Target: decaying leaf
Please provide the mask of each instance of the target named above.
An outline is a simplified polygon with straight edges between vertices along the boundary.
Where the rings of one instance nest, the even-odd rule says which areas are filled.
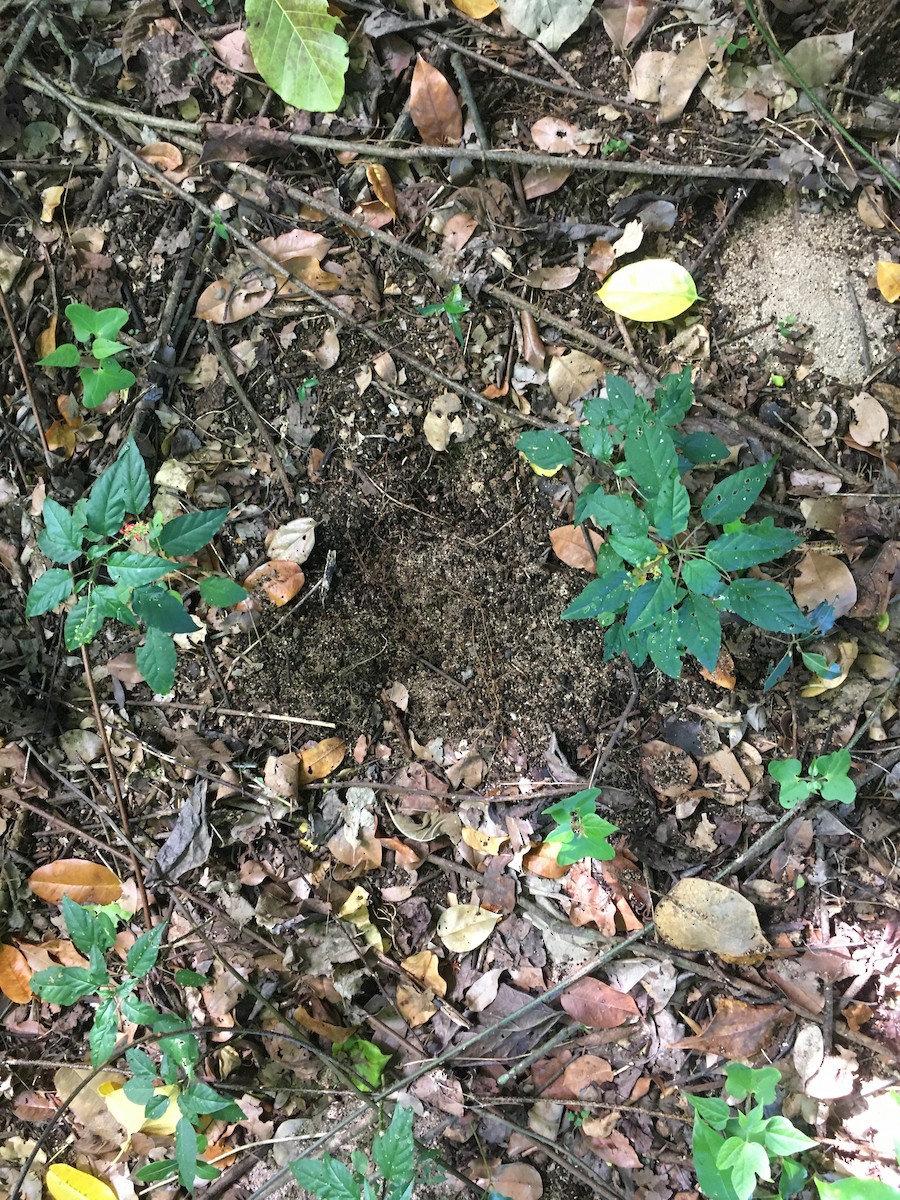
[[[532,140],[539,149],[549,154],[565,154],[573,151],[583,158],[590,152],[590,140],[584,137],[582,129],[568,121],[547,117],[541,117],[531,127]]]
[[[671,798],[676,798],[685,794],[694,784],[697,778],[697,766],[693,759],[683,750],[662,740],[653,740],[641,746],[642,771],[647,782],[658,794]]]
[[[217,280],[207,286],[198,298],[193,317],[215,324],[227,324],[242,320],[252,315],[268,304],[275,294],[275,287],[265,282],[253,272],[238,283],[225,279]]]
[[[477,20],[483,19],[497,10],[498,6],[495,0],[451,0],[454,7],[469,16]]]
[[[879,259],[876,271],[876,282],[883,298],[890,303],[895,303],[900,297],[900,263]]]
[[[530,850],[524,857],[523,864],[526,870],[542,878],[553,879],[559,879],[566,875],[572,867],[568,865],[561,865],[558,861],[558,856],[562,847],[560,843],[548,843],[544,842]]]
[[[604,541],[603,537],[596,531],[590,531],[584,526],[576,526],[569,524],[550,531],[550,542],[556,556],[566,565],[596,574],[596,555]]]
[[[695,1050],[700,1053],[710,1053],[731,1059],[750,1059],[761,1051],[771,1035],[774,1025],[788,1015],[787,1010],[778,1005],[752,1005],[740,1000],[726,999],[719,1000],[715,1015],[709,1024],[695,1036],[682,1039],[674,1044],[676,1048]]]
[[[564,1010],[577,1021],[591,1028],[606,1029],[615,1028],[641,1016],[635,1000],[630,996],[593,978],[585,978],[575,983],[562,994],[560,1002]]]
[[[605,0],[598,11],[608,36],[617,50],[622,51],[628,47],[640,31],[647,16],[649,5],[647,0]]]
[[[0,945],[0,989],[7,998],[15,1004],[27,1004],[34,998],[29,985],[32,972],[27,960],[20,950],[13,946],[5,943]]]
[[[143,161],[157,167],[164,172],[177,170],[184,162],[182,151],[175,145],[165,142],[154,142],[140,148],[137,153]]]
[[[753,964],[760,962],[772,949],[761,930],[754,905],[739,893],[720,884],[698,878],[686,878],[679,881],[656,907],[655,915],[657,932],[664,942],[681,950],[713,952],[726,962]]]
[[[108,904],[118,900],[122,893],[122,884],[109,868],[103,865],[76,859],[61,859],[44,865],[36,870],[27,881],[30,890],[36,895],[50,903],[61,904],[64,895],[81,904]]]
[[[326,778],[336,770],[346,756],[346,745],[341,738],[332,737],[323,740],[317,744],[301,751],[299,767],[299,781],[301,785]]]
[[[256,588],[260,589],[272,604],[279,607],[285,605],[299,593],[305,582],[304,572],[296,562],[289,560],[274,559],[253,570],[243,581],[243,586],[249,590]]]
[[[308,517],[300,517],[267,534],[265,541],[266,551],[270,560],[287,560],[301,565],[307,560],[315,546],[315,536],[316,520]]]
[[[867,392],[861,392],[850,400],[850,406],[854,414],[854,419],[849,426],[849,435],[859,444],[865,446],[873,446],[883,441],[887,436],[889,428],[889,417],[883,406],[874,396]]]
[[[446,947],[453,953],[465,954],[481,945],[492,933],[497,923],[502,919],[500,914],[494,913],[475,904],[463,904],[450,907],[442,913],[437,924],[437,933]]]
[[[221,59],[230,69],[243,73],[257,73],[246,31],[242,29],[238,29],[211,43]]]
[[[555,357],[551,359],[548,374],[549,387],[554,398],[562,404],[568,404],[580,398],[595,387],[606,374],[606,367],[598,360],[583,352],[574,350]]]
[[[501,11],[510,23],[527,37],[537,41],[551,51],[556,51],[583,24],[591,9],[593,0],[544,0],[539,5],[532,0],[500,0]]]
[[[403,1018],[411,1028],[416,1028],[426,1023],[435,1015],[438,1010],[430,993],[423,991],[411,984],[402,982],[397,984],[395,997],[397,1008]]]
[[[572,173],[571,169],[561,166],[559,167],[533,167],[528,170],[522,180],[523,190],[526,199],[531,200],[554,193],[567,182]]]
[[[458,414],[462,406],[459,397],[451,393],[445,393],[435,399],[423,421],[423,433],[429,445],[438,452],[443,452],[448,448],[451,437],[461,437],[464,433],[463,421]]]
[[[543,1194],[543,1182],[536,1168],[526,1163],[517,1162],[501,1165],[493,1174],[490,1181],[490,1189],[493,1194],[513,1200],[539,1200]]]
[[[410,88],[409,105],[410,117],[425,144],[432,146],[457,145],[461,139],[463,126],[461,109],[456,95],[444,75],[420,56],[417,60]]]
[[[370,896],[362,887],[356,887],[339,911],[337,915],[358,929],[367,945],[383,953],[389,948],[387,943],[371,919],[368,905]]]
[[[440,974],[438,967],[439,960],[432,951],[423,951],[403,959],[401,966],[415,979],[436,995],[444,997],[447,991],[447,984]]]
[[[857,584],[848,566],[840,559],[832,555],[806,552],[799,563],[792,587],[794,598],[799,606],[809,612],[822,603],[832,605],[836,619],[845,616],[854,608],[858,598]]]

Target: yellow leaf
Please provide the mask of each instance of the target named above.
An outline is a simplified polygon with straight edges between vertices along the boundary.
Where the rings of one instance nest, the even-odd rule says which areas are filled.
[[[112,1115],[130,1137],[137,1132],[167,1136],[174,1134],[177,1123],[181,1114],[176,1101],[179,1090],[176,1085],[168,1085],[157,1089],[156,1095],[165,1095],[170,1099],[166,1108],[158,1117],[147,1119],[144,1105],[133,1102],[126,1096],[123,1088],[111,1082],[104,1082],[98,1089]]]
[[[447,984],[439,973],[437,956],[433,952],[427,951],[422,951],[403,960],[401,965],[411,976],[423,984],[433,993],[442,997],[446,996]]]
[[[396,1003],[398,1011],[411,1028],[416,1028],[426,1023],[433,1017],[438,1010],[429,991],[424,993],[411,984],[399,983],[396,990]]]
[[[452,0],[453,6],[474,19],[482,19],[498,9],[498,4],[493,0]]]
[[[116,1194],[107,1184],[87,1173],[63,1164],[55,1164],[48,1169],[45,1179],[47,1189],[54,1200],[116,1200]]]
[[[738,892],[717,883],[699,878],[684,878],[657,904],[655,915],[658,936],[667,944],[683,950],[713,952],[725,962],[751,964],[760,962],[771,949],[761,930],[754,905]]]
[[[596,293],[599,299],[614,312],[633,320],[650,322],[670,319],[686,311],[698,297],[696,287],[690,274],[675,261],[664,259],[647,259],[624,267],[614,273]]]
[[[302,751],[300,755],[299,775],[301,784],[323,779],[334,772],[343,760],[346,753],[345,743],[340,738],[327,738],[317,744]]]
[[[107,904],[118,900],[122,892],[122,884],[109,868],[104,865],[78,859],[61,859],[46,864],[36,870],[26,882],[33,893],[50,903],[60,904],[65,895],[80,904]]]
[[[882,295],[889,303],[893,303],[900,299],[900,263],[883,260],[879,260],[877,265],[876,280],[879,289]]]
[[[507,835],[490,835],[465,825],[462,830],[462,838],[463,842],[478,853],[493,856],[498,854],[503,843],[508,840]]]
[[[388,945],[372,922],[368,908],[369,894],[361,887],[357,886],[339,911],[338,916],[356,927],[362,935],[367,945],[383,953],[388,949]]]
[[[482,944],[491,934],[496,924],[502,919],[500,915],[472,904],[463,904],[449,908],[440,917],[437,924],[437,932],[444,944],[451,952],[460,954],[467,953]]]

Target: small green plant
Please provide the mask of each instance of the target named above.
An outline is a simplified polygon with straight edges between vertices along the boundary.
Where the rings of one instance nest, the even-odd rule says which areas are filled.
[[[351,1166],[326,1154],[320,1159],[298,1159],[291,1164],[292,1171],[300,1186],[321,1200],[381,1200],[411,1200],[415,1183],[422,1186],[442,1181],[427,1155],[417,1155],[412,1132],[413,1116],[412,1110],[396,1105],[388,1128],[374,1136],[371,1149],[372,1172],[368,1155],[358,1149],[351,1153]]]
[[[601,155],[605,157],[615,153],[625,153],[630,149],[630,145],[625,139],[617,138],[610,138],[600,146]]]
[[[777,331],[779,335],[786,339],[790,339],[793,328],[797,322],[797,318],[793,315],[789,314],[777,322]]]
[[[99,476],[88,493],[70,511],[48,496],[43,507],[44,528],[38,537],[38,547],[56,566],[45,571],[31,587],[26,602],[26,617],[36,617],[73,601],[66,614],[63,634],[68,651],[90,643],[100,632],[108,617],[135,629],[143,626],[146,636],[136,652],[137,667],[157,695],[172,691],[176,667],[175,634],[195,632],[199,627],[185,609],[179,593],[159,583],[181,569],[173,557],[192,555],[208,544],[227,519],[228,508],[186,514],[165,522],[158,513],[143,521],[125,522],[127,513],[138,518],[150,502],[150,479],[133,439],[127,439],[114,463]],[[201,598],[208,604],[227,608],[245,598],[248,592],[229,578],[215,575],[201,578],[198,585]]]
[[[737,1108],[723,1098],[709,1098],[685,1094],[694,1111],[692,1143],[695,1172],[703,1194],[713,1200],[751,1200],[760,1180],[776,1186],[780,1200],[788,1200],[801,1190],[807,1177],[806,1168],[793,1160],[793,1156],[816,1146],[816,1142],[796,1128],[788,1118],[780,1115],[765,1117],[765,1108],[776,1103],[776,1086],[781,1077],[777,1068],[771,1067],[755,1070],[736,1061],[726,1065],[725,1093],[741,1106]]]
[[[446,315],[458,343],[463,346],[465,341],[459,317],[469,311],[470,307],[469,301],[463,297],[460,284],[455,284],[440,303],[417,308],[417,312],[421,315],[429,317],[442,312]]]
[[[615,851],[607,839],[618,831],[616,827],[597,815],[596,802],[601,793],[600,788],[589,788],[563,800],[544,810],[543,814],[555,821],[556,826],[546,838],[544,842],[560,845],[556,861],[561,865],[570,865],[585,858],[594,858],[607,861],[614,859]]]
[[[790,638],[786,651],[770,671],[764,683],[764,691],[769,691],[788,671],[792,665],[795,652],[799,652],[803,664],[810,672],[821,680],[834,680],[842,673],[839,663],[830,663],[822,654],[804,649],[805,643],[825,636],[834,625],[834,609],[829,603],[822,603],[809,613],[810,630],[805,636]]]
[[[298,403],[302,405],[308,402],[311,396],[312,389],[318,385],[319,381],[317,377],[309,377],[302,381],[296,389]]]
[[[120,1021],[126,1021],[158,1033],[159,1063],[135,1045],[124,1053],[131,1075],[122,1088],[128,1101],[143,1107],[146,1121],[156,1120],[175,1103],[180,1114],[174,1125],[175,1160],[154,1161],[136,1171],[136,1178],[144,1182],[177,1176],[181,1184],[193,1195],[196,1179],[209,1180],[219,1177],[219,1170],[199,1157],[208,1144],[200,1129],[207,1117],[228,1121],[242,1120],[245,1115],[238,1105],[196,1077],[201,1052],[197,1037],[184,1027],[190,1023],[172,1013],[162,1013],[136,995],[139,985],[157,965],[166,921],[141,934],[127,952],[124,969],[113,976],[103,957],[114,945],[121,912],[116,905],[81,906],[66,896],[62,901],[62,914],[73,945],[89,959],[89,967],[59,966],[36,972],[29,983],[33,992],[51,1005],[70,1006],[90,996],[98,999],[89,1036],[91,1066],[100,1067],[112,1056],[118,1040]],[[189,985],[207,981],[193,971],[176,972],[175,979]]]
[[[817,793],[826,801],[848,804],[853,804],[856,798],[856,786],[848,775],[851,764],[851,756],[849,750],[842,748],[827,755],[820,755],[813,759],[805,773],[801,761],[793,758],[771,762],[768,766],[768,773],[779,784],[779,804],[788,811]]]
[[[66,306],[65,313],[71,325],[76,341],[84,344],[84,351],[73,343],[64,343],[38,361],[38,365],[52,367],[78,367],[83,390],[82,401],[85,407],[91,409],[98,407],[113,392],[127,390],[137,381],[135,375],[119,363],[116,357],[127,350],[126,345],[114,340],[129,320],[127,311],[120,308],[108,308],[97,312],[83,304],[73,303]]]
[[[688,368],[665,378],[655,392],[655,406],[637,395],[625,380],[608,374],[603,394],[585,401],[580,437],[583,449],[601,463],[611,463],[620,483],[614,492],[590,482],[575,502],[575,525],[591,520],[606,538],[596,557],[597,576],[563,612],[563,619],[594,619],[605,628],[604,658],[624,653],[639,667],[649,659],[666,675],[679,678],[685,653],[690,653],[708,670],[714,670],[721,646],[721,615],[730,613],[765,631],[810,636],[815,628],[782,585],[770,580],[737,576],[746,569],[779,559],[801,543],[797,534],[776,526],[772,517],[746,524],[743,519],[762,491],[774,467],[775,459],[735,472],[708,489],[696,513],[682,476],[698,465],[714,463],[727,457],[727,448],[709,433],[682,434],[677,428],[694,401]],[[539,472],[550,473],[574,461],[572,446],[553,430],[523,433],[516,446]]]

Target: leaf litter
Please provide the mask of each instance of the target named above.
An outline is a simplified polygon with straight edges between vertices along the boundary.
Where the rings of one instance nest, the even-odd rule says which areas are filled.
[[[699,1071],[710,1094],[720,1090],[722,1059],[776,1062],[787,1107],[836,1138],[868,1139],[833,1106],[886,1076],[897,1045],[889,936],[891,810],[881,791],[896,767],[895,664],[897,383],[884,352],[896,298],[895,195],[861,158],[837,157],[824,126],[795,137],[788,124],[806,104],[792,74],[774,65],[752,24],[695,4],[675,30],[638,2],[577,5],[517,3],[461,3],[482,56],[571,90],[541,90],[470,59],[443,55],[408,16],[374,13],[352,42],[358,107],[318,113],[263,106],[272,48],[255,58],[239,30],[217,40],[214,64],[179,17],[138,11],[83,44],[97,93],[131,112],[130,137],[157,108],[192,127],[133,139],[138,159],[188,186],[251,244],[191,224],[189,205],[139,192],[139,165],[124,157],[107,173],[108,143],[43,92],[10,116],[6,150],[30,163],[16,185],[41,222],[9,209],[16,237],[0,251],[4,297],[23,314],[37,293],[51,319],[18,332],[30,364],[56,346],[48,270],[78,302],[128,307],[151,401],[117,397],[84,419],[77,377],[32,375],[55,473],[45,475],[28,395],[10,392],[18,452],[0,470],[6,740],[0,751],[6,925],[0,932],[0,988],[10,1003],[1,1036],[18,1066],[5,1091],[15,1121],[43,1131],[82,1076],[90,1011],[35,1002],[27,984],[35,971],[87,965],[58,914],[62,895],[120,907],[128,924],[113,954],[124,955],[141,929],[139,880],[87,800],[112,819],[110,770],[77,660],[51,659],[53,626],[36,642],[21,613],[28,576],[39,572],[39,512],[64,475],[73,504],[136,422],[162,514],[227,506],[230,518],[208,561],[252,590],[241,611],[210,609],[171,697],[154,701],[134,671],[134,639],[123,635],[90,653],[118,783],[124,787],[156,914],[175,897],[166,961],[195,981],[175,988],[177,1011],[219,1030],[202,1044],[204,1078],[231,1080],[247,1117],[207,1131],[223,1153],[324,1113],[332,1126],[356,1101],[331,1094],[320,1061],[278,1022],[290,1010],[311,1043],[380,1088],[447,1054],[405,1089],[422,1123],[450,1116],[440,1152],[478,1187],[529,1200],[562,1186],[670,1197],[692,1190],[686,1105],[676,1081]],[[768,693],[756,634],[733,618],[715,671],[690,668],[679,683],[601,660],[599,630],[562,628],[557,618],[603,550],[601,534],[574,523],[586,482],[581,459],[537,478],[516,457],[513,424],[455,389],[461,384],[578,442],[576,430],[612,367],[649,396],[671,361],[694,376],[693,432],[719,437],[735,470],[781,455],[767,503],[786,508],[805,545],[778,567],[803,610],[831,605],[837,622]],[[94,1194],[172,1149],[173,1131],[125,1109],[118,1072],[94,1081],[64,1120],[80,1167],[48,1166],[39,1147],[29,1184]],[[691,175],[582,174],[578,163],[734,164],[755,145],[750,122],[775,120],[763,165],[792,186],[797,209],[753,227],[728,184]],[[773,759],[826,753],[861,733],[852,768],[871,788],[854,810],[812,810],[757,841],[782,812],[765,766]],[[614,834],[613,858],[560,865],[544,809],[594,784]],[[826,100],[860,33],[775,18],[789,62]],[[761,250],[814,217],[829,278],[799,272],[804,294],[772,287]],[[445,168],[421,155],[382,161],[339,144],[375,138],[405,105],[422,146],[466,152]],[[205,336],[205,323],[224,327],[234,368],[274,441],[263,444]],[[504,164],[481,175],[478,145],[558,157],[521,168],[521,190]],[[302,199],[283,157],[293,135],[331,138],[305,162]],[[467,308],[461,342],[446,321],[421,314],[458,284]],[[33,1050],[52,1036],[72,1074],[48,1073]],[[725,236],[725,275],[686,272]],[[840,355],[823,315],[847,299]],[[29,1150],[23,1140],[0,1165],[10,1186]],[[869,122],[888,82],[869,64]],[[494,36],[512,27],[556,57],[558,72],[527,42]],[[841,1150],[837,1173],[866,1173],[865,1159]],[[399,353],[408,349],[441,378],[423,381]],[[749,846],[753,856],[727,885],[717,876]],[[580,980],[568,981],[607,947],[619,954]],[[390,334],[374,348],[360,326],[369,320]],[[327,18],[333,67],[346,43]],[[760,318],[765,340],[730,340]],[[61,775],[62,803],[47,807],[52,773]],[[239,95],[239,124],[219,110]],[[860,205],[852,227],[838,193]],[[847,93],[854,122],[867,103]],[[120,34],[122,60],[102,52]]]

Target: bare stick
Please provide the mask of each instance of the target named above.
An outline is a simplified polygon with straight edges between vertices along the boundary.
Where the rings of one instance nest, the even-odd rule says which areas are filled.
[[[48,468],[52,466],[53,460],[46,436],[40,417],[36,399],[27,367],[3,291],[0,288],[0,305],[10,336],[14,352],[29,400]]]

